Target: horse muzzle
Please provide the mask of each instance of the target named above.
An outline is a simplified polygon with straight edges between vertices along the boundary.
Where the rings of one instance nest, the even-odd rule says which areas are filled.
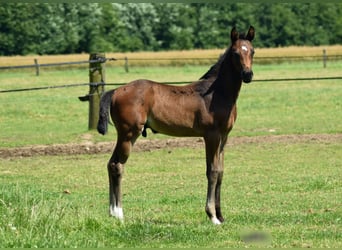
[[[253,71],[251,70],[244,70],[241,72],[241,76],[244,83],[250,83],[252,81],[253,75]]]

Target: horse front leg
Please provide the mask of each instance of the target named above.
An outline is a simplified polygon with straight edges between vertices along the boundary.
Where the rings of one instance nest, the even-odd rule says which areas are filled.
[[[224,220],[221,212],[220,197],[220,193],[224,167],[223,164],[223,148],[226,140],[224,139],[222,140],[220,136],[212,136],[205,138],[206,148],[206,159],[207,167],[206,174],[208,182],[207,196],[206,207],[205,209],[208,216],[213,223],[217,225],[221,224]]]
[[[206,207],[205,209],[208,216],[212,222],[213,224],[218,225],[222,223],[223,222],[223,218],[221,213],[220,204],[219,190],[217,188],[221,185],[218,185],[218,184],[222,178],[222,172],[209,170],[207,173],[208,184],[207,197]]]
[[[221,196],[220,198],[221,190],[221,185],[223,177],[224,167],[224,151],[222,150],[219,155],[219,163],[221,171],[218,173],[216,185],[215,194],[215,202],[216,216],[221,223],[225,220],[224,219],[222,215],[220,202]]]

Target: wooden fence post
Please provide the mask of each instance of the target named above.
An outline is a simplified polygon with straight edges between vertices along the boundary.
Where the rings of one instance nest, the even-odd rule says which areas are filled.
[[[129,58],[125,57],[125,70],[127,74],[129,72],[128,59]]]
[[[89,80],[90,84],[89,89],[89,121],[88,126],[89,130],[96,129],[99,117],[99,111],[100,97],[104,91],[105,77],[105,54],[101,53],[94,53],[90,54],[89,61],[90,59],[89,68]]]
[[[35,58],[34,60],[36,71],[36,76],[39,76],[40,71],[39,62],[38,64],[38,59]]]
[[[326,68],[327,57],[326,50],[327,49],[323,49],[323,67]]]

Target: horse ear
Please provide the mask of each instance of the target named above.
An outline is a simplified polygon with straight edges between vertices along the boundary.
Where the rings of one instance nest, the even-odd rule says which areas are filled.
[[[254,38],[255,34],[255,30],[253,26],[250,26],[250,27],[247,33],[246,38],[247,40],[252,41]]]
[[[234,28],[231,30],[231,39],[232,43],[233,43],[239,39],[239,34],[236,29],[236,27],[232,27]]]

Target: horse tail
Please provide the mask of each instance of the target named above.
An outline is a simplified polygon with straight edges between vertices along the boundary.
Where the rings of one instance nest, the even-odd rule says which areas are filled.
[[[104,135],[107,133],[109,120],[109,110],[112,98],[112,94],[113,95],[115,90],[111,90],[109,91],[104,93],[101,98],[100,102],[99,119],[97,127],[97,131],[101,134]]]

